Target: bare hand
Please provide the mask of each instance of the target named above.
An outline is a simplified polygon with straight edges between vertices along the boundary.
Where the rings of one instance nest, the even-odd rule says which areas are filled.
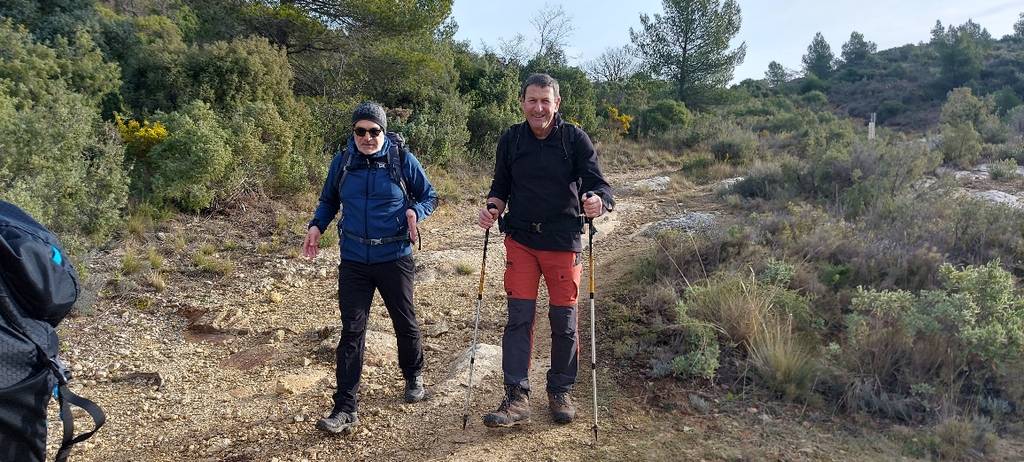
[[[599,195],[594,194],[589,197],[584,196],[582,197],[583,201],[583,206],[584,212],[587,218],[595,218],[601,216],[604,211],[603,201]]]
[[[318,241],[321,236],[321,232],[317,226],[310,226],[303,245],[303,255],[309,259],[313,259],[317,256],[318,250]]]
[[[489,229],[494,223],[500,215],[505,205],[503,201],[494,198],[490,198],[486,207],[481,209],[478,216],[478,225],[483,229]]]
[[[410,242],[415,244],[418,240],[417,215],[415,211],[411,209],[406,209],[406,215],[408,226]]]

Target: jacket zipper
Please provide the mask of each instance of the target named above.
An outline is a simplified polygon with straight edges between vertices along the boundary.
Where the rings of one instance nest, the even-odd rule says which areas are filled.
[[[375,180],[375,169],[371,167],[368,171],[366,186],[366,192],[364,196],[364,239],[369,240],[368,232],[369,226],[368,215],[370,188],[371,183]],[[365,245],[365,261],[368,265],[370,258],[370,244]]]

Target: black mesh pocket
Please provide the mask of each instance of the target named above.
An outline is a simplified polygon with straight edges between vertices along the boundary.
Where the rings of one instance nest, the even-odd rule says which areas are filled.
[[[44,368],[27,379],[10,387],[0,389],[0,461],[7,462],[44,462],[46,454],[46,431],[47,407],[54,382],[53,373],[48,369]]]

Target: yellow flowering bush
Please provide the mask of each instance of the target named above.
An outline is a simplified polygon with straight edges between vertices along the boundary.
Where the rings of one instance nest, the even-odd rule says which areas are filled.
[[[115,115],[115,119],[118,131],[127,149],[129,155],[135,158],[143,157],[156,145],[164,141],[168,136],[168,129],[159,121],[151,123],[147,121],[140,122],[133,119],[126,121],[119,115]]]
[[[633,116],[626,114],[620,114],[619,110],[613,106],[607,106],[607,112],[608,116],[607,121],[610,129],[620,136],[625,136],[629,131],[633,118]]]

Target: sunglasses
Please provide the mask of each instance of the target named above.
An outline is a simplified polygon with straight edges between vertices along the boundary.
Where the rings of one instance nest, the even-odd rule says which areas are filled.
[[[353,132],[357,137],[362,137],[368,134],[373,138],[378,137],[383,131],[382,129],[376,128],[367,129],[362,127],[354,127]]]

